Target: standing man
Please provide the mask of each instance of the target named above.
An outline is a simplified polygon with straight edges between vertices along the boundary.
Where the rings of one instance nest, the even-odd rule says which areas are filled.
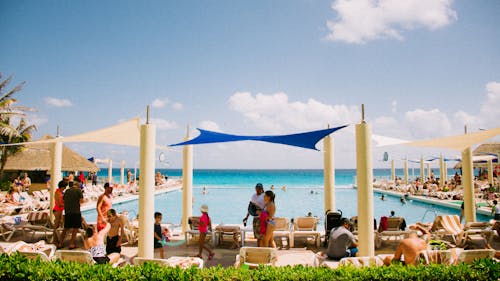
[[[264,191],[262,183],[257,183],[255,188],[256,194],[253,194],[249,203],[248,207],[248,211],[246,216],[243,220],[244,225],[246,225],[249,215],[253,215],[253,228],[254,236],[257,240],[257,245],[259,245],[263,237],[260,233],[260,221],[259,216],[261,212],[265,207],[264,196]]]
[[[105,183],[104,187],[105,189],[104,193],[99,196],[96,207],[97,211],[97,231],[99,231],[105,227],[106,227],[107,221],[107,213],[112,207],[112,195],[113,189],[112,185],[109,184],[111,183]]]
[[[71,181],[69,184],[69,189],[64,192],[63,201],[64,199],[64,209],[65,213],[64,222],[64,227],[58,248],[62,248],[64,243],[65,236],[68,229],[72,229],[72,234],[69,246],[69,249],[76,249],[75,240],[78,230],[82,225],[82,218],[80,208],[80,206],[83,201],[83,194],[81,190],[78,182]]]
[[[119,217],[114,209],[107,210],[107,218],[109,223],[111,227],[107,235],[106,242],[106,254],[109,255],[112,253],[116,253],[120,254],[121,252],[122,237],[124,234],[124,222],[125,218]]]
[[[346,218],[342,218],[340,226],[332,229],[330,235],[327,251],[328,257],[335,260],[339,260],[345,257],[355,257],[358,250],[357,248],[358,244],[353,234],[349,231],[350,227],[350,221]]]

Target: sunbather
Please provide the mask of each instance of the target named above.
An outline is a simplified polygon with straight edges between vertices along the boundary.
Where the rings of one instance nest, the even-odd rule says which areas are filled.
[[[422,239],[418,238],[417,233],[410,233],[408,238],[402,240],[398,246],[395,253],[393,258],[389,257],[385,257],[384,264],[388,265],[393,262],[403,262],[405,265],[414,265],[419,252],[427,249],[427,243]],[[404,260],[402,261],[400,257],[404,256]]]
[[[98,233],[94,227],[88,227],[86,230],[86,234],[87,238],[84,241],[84,248],[89,251],[96,263],[100,264],[104,264],[108,263],[113,264],[117,262],[120,258],[120,254],[115,252],[108,255],[106,255],[106,249],[104,243],[104,238],[110,229],[111,227],[109,223],[106,223],[106,226],[100,231]]]

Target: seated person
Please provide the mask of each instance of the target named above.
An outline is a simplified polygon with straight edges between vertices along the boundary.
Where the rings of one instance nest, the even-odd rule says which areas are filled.
[[[332,229],[330,235],[328,246],[326,254],[332,259],[339,260],[345,257],[355,257],[358,250],[357,248],[358,244],[355,239],[354,235],[349,231],[350,227],[350,220],[344,217],[341,221],[340,226]]]
[[[89,251],[91,255],[97,264],[104,264],[108,263],[113,264],[117,262],[120,257],[119,253],[114,252],[106,256],[106,248],[104,244],[104,238],[109,231],[111,227],[110,223],[106,223],[106,226],[101,230],[98,233],[93,225],[86,228],[86,237],[87,237],[84,241],[84,248]]]
[[[427,243],[422,239],[418,238],[417,233],[410,233],[408,238],[402,240],[398,246],[395,253],[393,258],[387,257],[384,260],[384,264],[389,265],[392,261],[392,263],[397,262],[402,262],[406,265],[414,265],[420,251],[427,249]],[[400,260],[403,255],[404,257],[404,261]]]

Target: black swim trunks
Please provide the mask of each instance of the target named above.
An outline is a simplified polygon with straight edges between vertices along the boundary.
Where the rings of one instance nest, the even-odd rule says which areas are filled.
[[[116,246],[119,238],[118,234],[117,236],[111,237],[108,236],[106,240],[106,252],[108,255],[112,253],[121,253],[121,246]]]

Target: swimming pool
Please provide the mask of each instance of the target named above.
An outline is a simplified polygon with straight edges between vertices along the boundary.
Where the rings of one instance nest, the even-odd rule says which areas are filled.
[[[194,199],[193,208],[193,215],[200,214],[199,209],[202,204],[207,204],[209,208],[209,214],[214,224],[225,223],[240,223],[246,214],[249,199],[254,192],[254,188],[230,187],[207,188],[207,194],[203,195],[201,187],[193,187],[193,194]],[[323,188],[308,188],[290,187],[285,191],[275,188],[277,209],[276,216],[292,218],[306,215],[310,211],[315,216],[320,217],[320,227],[323,228],[324,213]],[[403,216],[408,224],[414,223],[418,221],[433,221],[435,215],[459,215],[459,210],[450,209],[445,207],[409,200],[406,204],[401,204],[398,197],[387,196],[385,201],[380,200],[379,195],[374,194],[374,215],[377,220],[382,216],[388,216],[391,210],[395,211],[397,216]],[[160,194],[155,196],[155,211],[162,212],[164,221],[179,224],[181,219],[182,209],[182,191],[176,191],[168,193]],[[336,199],[336,208],[342,210],[344,218],[357,215],[357,190],[350,188],[337,188],[335,193]],[[132,218],[138,214],[138,200],[116,204],[112,206],[119,212],[127,210]],[[90,210],[82,213],[87,221],[96,221],[96,210]],[[489,217],[478,215],[477,220],[482,221],[488,221]]]

